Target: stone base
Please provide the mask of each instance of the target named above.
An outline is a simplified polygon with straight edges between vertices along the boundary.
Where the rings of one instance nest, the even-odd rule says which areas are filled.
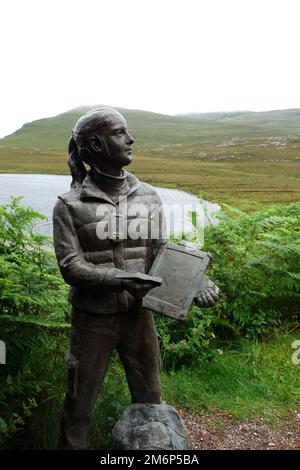
[[[134,404],[127,408],[119,420],[114,427],[112,432],[111,449],[114,450],[186,450],[188,447],[188,437],[187,432],[178,413],[173,407],[166,404]]]

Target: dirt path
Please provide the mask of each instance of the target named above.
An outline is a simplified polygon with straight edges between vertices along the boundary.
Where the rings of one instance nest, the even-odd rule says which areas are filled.
[[[186,410],[180,409],[179,412],[187,429],[190,439],[190,449],[214,449],[231,450],[235,449],[254,450],[264,449],[269,450],[275,450],[300,449],[300,411],[294,411],[291,415],[289,419],[281,420],[274,431],[271,425],[265,424],[263,418],[259,418],[239,421],[227,414],[223,413],[202,413],[198,415],[190,415]]]

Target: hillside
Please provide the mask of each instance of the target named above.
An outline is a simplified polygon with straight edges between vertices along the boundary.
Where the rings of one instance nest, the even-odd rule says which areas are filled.
[[[135,149],[153,150],[158,147],[180,144],[184,145],[189,144],[220,143],[225,139],[236,137],[248,138],[278,136],[300,133],[300,109],[263,112],[241,112],[193,114],[173,116],[143,111],[118,108],[126,118],[130,129],[135,138]],[[31,148],[45,150],[62,150],[66,148],[72,127],[81,114],[95,106],[76,108],[56,116],[35,121],[25,124],[14,133],[0,140],[0,146],[11,147]]]
[[[172,116],[135,110],[120,109],[127,119],[129,128],[135,139],[133,159],[130,170],[143,180],[151,184],[186,190],[196,195],[202,194],[211,201],[228,203],[241,208],[251,209],[258,203],[266,204],[291,202],[300,200],[300,110],[273,111],[261,113],[247,112],[215,113]],[[68,174],[67,157],[67,145],[71,130],[79,116],[91,107],[80,107],[51,118],[44,119],[25,124],[22,128],[0,141],[0,173],[29,173]]]

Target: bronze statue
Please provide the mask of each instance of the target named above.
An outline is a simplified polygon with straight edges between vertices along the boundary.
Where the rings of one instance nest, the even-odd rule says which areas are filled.
[[[154,285],[146,279],[129,279],[117,277],[121,273],[148,272],[160,248],[166,241],[163,231],[163,226],[159,227],[159,236],[155,239],[144,237],[132,238],[128,236],[127,224],[132,222],[132,216],[125,223],[125,231],[120,229],[124,215],[120,208],[125,199],[128,215],[135,204],[142,204],[149,212],[153,206],[161,208],[161,202],[154,187],[139,181],[134,175],[122,169],[133,161],[131,147],[134,141],[128,131],[126,121],[120,113],[112,109],[95,109],[82,116],[75,125],[69,145],[69,165],[73,179],[71,190],[58,198],[53,215],[55,251],[62,276],[70,286],[69,300],[72,306],[72,323],[70,347],[66,355],[66,365],[68,370],[67,387],[61,422],[59,446],[64,449],[87,449],[87,437],[92,409],[106,372],[112,351],[116,348],[124,367],[133,403],[161,403],[160,362],[158,339],[151,312],[142,307],[142,298]],[[218,298],[218,290],[212,283],[196,301],[203,306],[213,305]],[[136,226],[145,223],[145,219],[140,213],[134,216]],[[106,231],[110,218],[114,220],[113,231]]]

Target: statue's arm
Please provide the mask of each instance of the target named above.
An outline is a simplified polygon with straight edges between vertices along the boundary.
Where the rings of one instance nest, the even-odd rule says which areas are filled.
[[[203,276],[202,280],[199,286],[197,294],[194,300],[196,304],[200,307],[212,307],[218,302],[220,294],[220,290],[214,283],[211,279],[206,276]]]
[[[122,288],[122,281],[114,277],[120,270],[116,268],[110,268],[102,267],[86,261],[77,235],[72,216],[68,207],[63,200],[58,199],[54,208],[53,215],[53,230],[54,246],[57,259],[60,270],[65,282],[71,286],[85,288],[109,287],[117,289]]]

